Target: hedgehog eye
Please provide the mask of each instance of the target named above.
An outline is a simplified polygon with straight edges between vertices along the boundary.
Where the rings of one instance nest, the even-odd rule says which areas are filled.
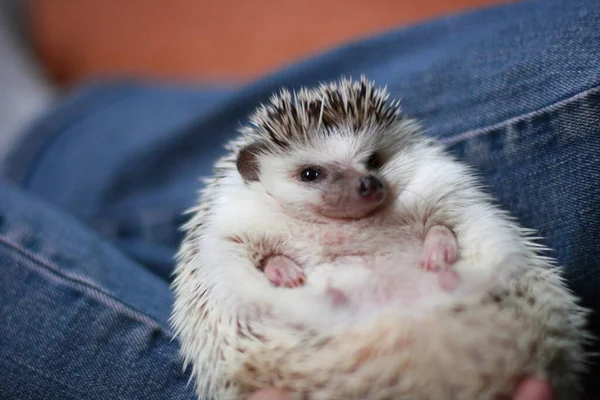
[[[305,182],[315,182],[324,178],[325,174],[321,169],[314,167],[309,167],[302,170],[300,176],[302,181]]]
[[[377,170],[381,168],[383,166],[384,162],[381,156],[377,153],[372,153],[368,159],[367,158],[366,165],[367,169],[372,170]]]

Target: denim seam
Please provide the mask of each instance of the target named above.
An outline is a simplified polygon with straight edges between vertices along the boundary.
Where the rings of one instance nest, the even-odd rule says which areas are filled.
[[[158,329],[170,340],[174,339],[172,333],[168,330],[164,328],[162,324],[152,317],[141,311],[119,300],[109,293],[95,282],[86,279],[80,276],[73,276],[62,271],[55,265],[39,258],[36,254],[31,252],[15,243],[5,238],[0,236],[0,244],[8,248],[16,251],[37,265],[30,267],[46,275],[47,279],[54,279],[73,288],[88,294],[94,299],[103,303],[109,307],[113,306],[116,311],[120,311],[126,316],[139,322],[150,326],[154,329]]]
[[[600,86],[598,85],[587,89],[574,95],[562,100],[560,100],[549,105],[527,113],[518,115],[494,124],[481,128],[474,129],[451,136],[447,138],[438,139],[441,144],[448,145],[453,145],[470,139],[516,123],[526,119],[530,119],[549,112],[552,112],[567,105],[572,102],[579,100],[595,93],[600,92]]]

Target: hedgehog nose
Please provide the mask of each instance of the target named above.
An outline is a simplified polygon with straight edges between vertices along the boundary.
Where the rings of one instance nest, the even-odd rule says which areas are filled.
[[[383,188],[383,184],[375,177],[371,175],[360,178],[357,187],[358,193],[363,197],[369,196],[379,191]]]

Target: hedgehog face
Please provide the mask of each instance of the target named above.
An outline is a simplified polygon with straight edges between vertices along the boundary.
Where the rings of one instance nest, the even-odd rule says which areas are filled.
[[[308,218],[320,217],[350,219],[361,219],[379,210],[394,197],[390,191],[397,192],[408,171],[402,162],[393,167],[392,159],[407,152],[413,142],[421,140],[415,122],[400,117],[400,107],[397,101],[387,102],[388,94],[384,88],[376,89],[373,83],[362,77],[359,82],[344,78],[337,83],[325,84],[310,90],[305,89],[292,93],[284,89],[267,104],[259,107],[250,118],[250,125],[242,129],[246,144],[238,153],[237,168],[247,185],[259,184],[289,212]]]
[[[276,199],[287,212],[300,218],[312,220],[321,218],[348,219],[360,219],[373,214],[380,210],[389,198],[390,189],[389,184],[379,171],[383,163],[381,156],[374,150],[369,150],[351,136],[343,135],[333,135],[296,148],[276,153],[266,152],[261,154],[258,145],[251,145],[241,151],[238,160],[238,169],[245,180],[260,183],[267,193]]]

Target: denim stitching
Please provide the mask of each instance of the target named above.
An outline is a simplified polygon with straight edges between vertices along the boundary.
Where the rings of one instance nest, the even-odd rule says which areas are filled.
[[[582,92],[580,92],[566,99],[561,100],[550,105],[527,113],[516,116],[493,125],[464,132],[447,138],[439,139],[439,142],[448,145],[453,145],[470,139],[477,136],[483,135],[495,130],[500,129],[524,120],[534,118],[549,112],[553,112],[562,107],[591,95],[595,94],[600,91],[600,86],[595,86]]]
[[[0,235],[0,245],[4,245],[9,250],[14,250],[35,263],[27,265],[45,275],[47,279],[55,280],[60,283],[64,283],[70,287],[92,296],[92,298],[103,303],[109,307],[113,306],[115,310],[121,312],[126,316],[149,326],[153,329],[158,329],[170,340],[174,339],[172,333],[152,317],[141,311],[123,302],[116,298],[95,282],[78,275],[67,274],[55,265],[43,259],[39,258],[37,254],[33,253]]]

